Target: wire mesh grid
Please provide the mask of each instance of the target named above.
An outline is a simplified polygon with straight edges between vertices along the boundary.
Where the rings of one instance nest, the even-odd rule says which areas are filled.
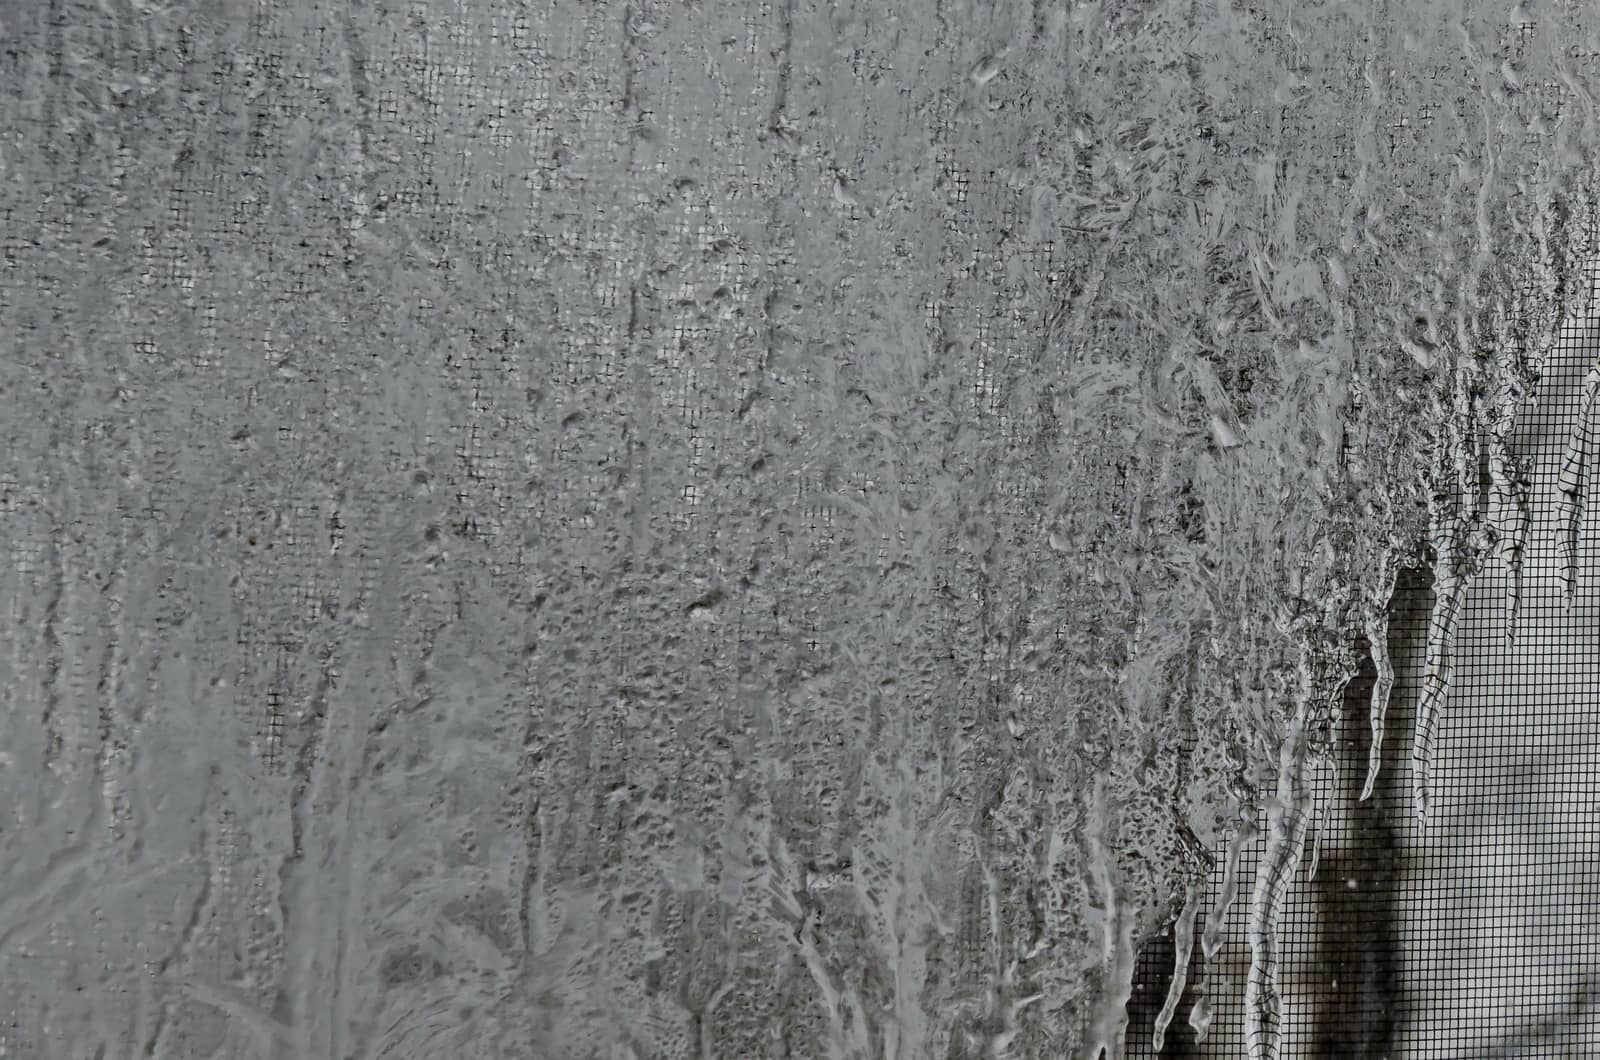
[[[1336,755],[1314,776],[1320,837],[1314,878],[1309,842],[1280,924],[1284,1057],[1584,1057],[1600,1053],[1600,838],[1592,817],[1600,786],[1600,583],[1592,508],[1580,515],[1577,587],[1570,607],[1564,600],[1560,551],[1562,466],[1573,443],[1589,444],[1592,425],[1579,422],[1585,376],[1600,357],[1600,323],[1592,297],[1589,312],[1564,322],[1533,401],[1524,408],[1511,448],[1533,459],[1531,521],[1524,561],[1523,605],[1513,641],[1507,638],[1506,568],[1497,556],[1488,558],[1467,591],[1456,631],[1453,675],[1440,732],[1435,769],[1436,803],[1425,826],[1416,820],[1409,757],[1434,601],[1431,551],[1400,575],[1389,610],[1389,650],[1395,673],[1378,781],[1370,800],[1360,801],[1370,745],[1369,705],[1376,674],[1365,643],[1359,645],[1362,668],[1346,689]],[[1243,993],[1251,957],[1245,933],[1250,891],[1265,840],[1259,837],[1241,852],[1239,894],[1225,918],[1222,948],[1208,965],[1197,937],[1217,901],[1226,860],[1220,851],[1200,907],[1187,985],[1159,1056],[1168,1057],[1244,1056]],[[1142,949],[1130,1011],[1129,1056],[1155,1056],[1151,1030],[1172,982],[1175,948],[1170,927]],[[1203,994],[1215,1011],[1208,1033],[1199,1041],[1188,1017]]]

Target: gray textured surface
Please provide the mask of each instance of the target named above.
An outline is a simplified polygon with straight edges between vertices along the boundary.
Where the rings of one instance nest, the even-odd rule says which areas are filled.
[[[1218,842],[1229,782],[1258,783],[1294,700],[1329,707],[1352,614],[1391,547],[1417,538],[1415,466],[1431,440],[1426,395],[1458,386],[1460,346],[1535,333],[1570,299],[1594,129],[1553,105],[1563,84],[1497,5],[1466,5],[1463,22],[1400,31],[1391,6],[1028,5],[411,3],[57,1],[0,6],[0,503],[4,520],[0,919],[0,1050],[17,1057],[1033,1056],[1074,1049],[1131,975],[1126,943],[1156,927],[1197,843]],[[1546,35],[1578,49],[1582,13],[1552,6]],[[1538,297],[1509,307],[1494,300],[1531,275]],[[1328,649],[1303,688],[1294,667],[1308,646]],[[1593,50],[1567,56],[1586,85]]]

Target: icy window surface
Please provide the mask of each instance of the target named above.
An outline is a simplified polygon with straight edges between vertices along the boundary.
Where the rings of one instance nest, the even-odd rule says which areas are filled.
[[[1521,562],[1529,485],[1512,431],[1560,318],[1578,304],[1594,213],[1596,21],[1586,4],[1230,2],[1008,4],[453,0],[56,0],[0,12],[0,602],[1,606],[0,1054],[24,1057],[969,1057],[1119,1050],[1137,943],[1188,905],[1185,950],[1216,943],[1185,897],[1237,813],[1265,795],[1269,857],[1235,891],[1252,909],[1247,1031],[1261,1056],[1276,1052],[1276,883],[1311,854],[1306,779],[1399,567],[1437,553],[1437,695],[1409,734],[1421,809],[1448,700],[1450,622],[1485,555]],[[1583,427],[1560,481],[1566,522],[1581,524],[1593,447]],[[1495,470],[1487,502],[1475,487],[1480,456]]]

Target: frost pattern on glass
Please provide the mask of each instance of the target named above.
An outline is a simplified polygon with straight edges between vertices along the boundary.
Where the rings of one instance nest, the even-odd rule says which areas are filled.
[[[1512,380],[1572,302],[1594,212],[1596,23],[1586,5],[1545,5],[1512,27],[1501,4],[1467,0],[1439,19],[1374,21],[1348,4],[1206,2],[1014,6],[757,3],[225,0],[196,4],[7,4],[0,114],[0,495],[6,893],[0,900],[0,1050],[11,1055],[452,1056],[1075,1055],[1092,1013],[1115,1012],[1129,958],[1186,883],[1176,835],[1220,836],[1237,757],[1251,786],[1273,769],[1301,622],[1353,640],[1360,598],[1427,533],[1416,471],[1435,450],[1428,399],[1457,386],[1469,435],[1487,429],[1497,378],[1462,381],[1465,363]],[[1103,775],[1116,912],[1083,866],[1090,776]]]

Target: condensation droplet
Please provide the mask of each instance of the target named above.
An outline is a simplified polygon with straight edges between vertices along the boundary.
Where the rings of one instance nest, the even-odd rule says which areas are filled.
[[[983,57],[972,67],[969,76],[974,84],[980,86],[986,85],[998,75],[1001,69],[1001,59],[999,55],[990,54]]]

